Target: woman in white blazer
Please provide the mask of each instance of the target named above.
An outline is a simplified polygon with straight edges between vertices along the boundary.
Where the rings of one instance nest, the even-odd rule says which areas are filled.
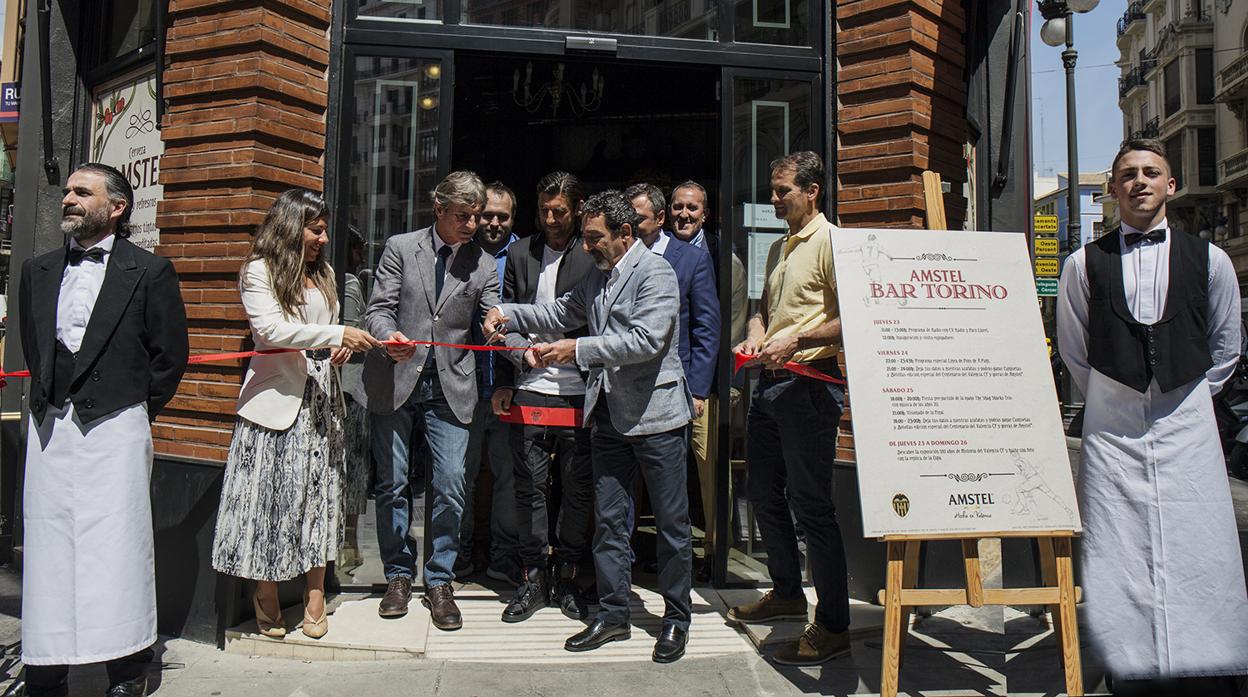
[[[237,403],[238,418],[227,460],[213,549],[213,567],[220,572],[257,581],[253,603],[260,632],[273,637],[285,636],[276,583],[306,573],[303,633],[317,639],[328,631],[324,592],[325,566],[336,557],[342,535],[343,403],[338,369],[354,352],[382,346],[364,330],[340,325],[334,273],[326,258],[328,210],[320,194],[298,189],[281,193],[267,214],[240,273],[239,288],[257,350],[298,349],[252,357]]]

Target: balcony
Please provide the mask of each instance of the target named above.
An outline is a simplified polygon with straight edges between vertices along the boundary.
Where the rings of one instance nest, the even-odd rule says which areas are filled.
[[[1217,92],[1215,96],[1215,101],[1226,103],[1232,106],[1232,111],[1242,114],[1242,102],[1248,99],[1248,52],[1234,60],[1219,72],[1217,76]],[[1235,103],[1240,103],[1240,108],[1235,108]]]
[[[1145,75],[1145,71],[1139,65],[1129,70],[1127,74],[1119,78],[1119,100],[1125,99],[1136,88],[1144,87],[1148,84]]]
[[[1248,147],[1218,162],[1219,172],[1219,183],[1217,188],[1221,191],[1248,188]]]
[[[1155,116],[1150,120],[1140,129],[1130,133],[1130,139],[1157,139],[1160,135],[1160,116]]]
[[[1122,17],[1118,20],[1117,27],[1117,33],[1118,41],[1121,42],[1124,36],[1136,29],[1142,29],[1146,18],[1143,8],[1142,3],[1137,1],[1129,4]]]

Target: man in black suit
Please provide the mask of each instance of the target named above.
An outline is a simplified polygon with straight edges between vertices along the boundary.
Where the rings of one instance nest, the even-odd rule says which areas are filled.
[[[547,578],[546,548],[550,542],[547,484],[552,457],[557,463],[561,494],[553,551],[558,568],[553,600],[570,618],[585,619],[589,614],[582,589],[593,585],[594,569],[588,564],[593,491],[589,429],[527,425],[511,430],[515,469],[516,515],[523,575],[520,586],[501,617],[506,622],[521,622],[552,600],[552,582]],[[556,171],[543,178],[537,188],[539,232],[514,247],[506,263],[502,292],[503,302],[528,303],[550,302],[573,289],[595,266],[582,244],[576,220],[584,197],[580,181],[572,174]],[[496,414],[508,413],[513,405],[534,408],[583,408],[586,385],[583,374],[573,365],[538,366],[532,351],[506,353],[516,364],[500,361],[493,403]],[[507,345],[522,346],[559,340],[564,336],[508,334]],[[582,337],[587,330],[581,327],[566,338]]]
[[[30,374],[30,419],[25,469],[22,656],[26,669],[27,696],[68,696],[68,665],[105,661],[110,682],[108,697],[146,695],[146,672],[157,631],[152,519],[149,493],[152,450],[150,422],[174,395],[189,354],[185,312],[173,264],[128,242],[134,191],[124,176],[112,167],[93,163],[82,166],[69,176],[64,192],[61,228],[70,238],[67,246],[28,260],[22,267],[19,293],[21,342]]]

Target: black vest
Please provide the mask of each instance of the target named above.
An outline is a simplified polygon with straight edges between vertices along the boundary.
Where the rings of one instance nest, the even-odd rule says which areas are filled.
[[[54,345],[55,352],[53,368],[53,377],[49,397],[49,405],[62,408],[74,390],[73,377],[76,365],[76,354],[72,352],[58,339]]]
[[[1188,234],[1171,232],[1169,282],[1163,313],[1153,325],[1143,325],[1134,319],[1127,304],[1123,276],[1119,233],[1114,231],[1085,247],[1089,288],[1089,334],[1088,357],[1091,368],[1141,393],[1146,392],[1153,377],[1163,391],[1168,392],[1201,377],[1213,364],[1208,345],[1208,309],[1209,243]]]

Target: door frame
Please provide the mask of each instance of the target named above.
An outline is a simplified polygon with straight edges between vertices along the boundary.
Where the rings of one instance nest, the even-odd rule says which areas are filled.
[[[721,166],[719,212],[720,258],[715,260],[721,281],[718,288],[721,316],[721,338],[717,369],[720,405],[716,435],[717,449],[715,492],[715,541],[711,580],[715,588],[754,587],[753,583],[742,581],[729,583],[727,577],[728,560],[731,544],[731,514],[735,505],[730,490],[731,468],[730,440],[732,411],[729,398],[733,374],[732,343],[730,334],[732,309],[732,274],[733,231],[744,227],[742,221],[735,218],[739,202],[733,198],[736,188],[733,145],[734,133],[733,113],[736,97],[738,79],[776,79],[810,83],[811,95],[808,114],[811,126],[810,149],[824,156],[826,140],[832,136],[821,124],[826,124],[827,97],[823,93],[823,71],[803,72],[752,67],[723,66],[721,73],[720,102]],[[831,169],[824,165],[828,175],[824,190],[825,208],[830,196]],[[748,259],[742,259],[748,277],[750,270]]]
[[[450,172],[454,111],[455,59],[458,49],[475,53],[503,53],[544,57],[594,55],[565,49],[565,37],[586,32],[473,26],[427,22],[397,23],[363,19],[347,19],[342,35],[339,89],[329,102],[337,132],[329,135],[337,142],[326,170],[336,178],[333,218],[335,230],[348,230],[351,163],[354,129],[356,60],[361,57],[437,59],[440,65],[437,177],[443,177]],[[687,62],[719,66],[720,136],[719,227],[721,254],[715,261],[721,279],[731,279],[732,232],[739,224],[734,215],[732,158],[733,114],[737,78],[804,80],[810,82],[811,149],[826,157],[834,134],[828,133],[830,95],[824,86],[836,84],[828,74],[833,65],[821,52],[829,44],[825,33],[831,29],[828,21],[811,22],[812,46],[800,48],[734,43],[728,40],[715,43],[626,35],[609,35],[619,40],[619,51],[601,56],[603,60],[648,63],[658,65]],[[721,336],[717,377],[721,393],[716,436],[717,450],[715,497],[715,520],[706,522],[717,530],[711,581],[714,587],[755,587],[750,581],[727,583],[727,564],[732,501],[728,485],[731,472],[729,387],[732,377],[731,338],[726,331]],[[348,253],[348,236],[340,233],[332,238],[333,256],[340,292],[345,286],[345,261]],[[721,327],[731,327],[731,282],[720,284]],[[827,162],[825,207],[830,210],[834,202],[834,162]],[[431,488],[426,486],[425,531],[432,508]],[[431,542],[427,533],[422,541],[425,560],[429,557]],[[344,585],[343,590],[372,590],[375,586]],[[826,2],[812,2],[813,10],[831,11]],[[730,0],[720,0],[721,18],[725,7],[731,7]]]

